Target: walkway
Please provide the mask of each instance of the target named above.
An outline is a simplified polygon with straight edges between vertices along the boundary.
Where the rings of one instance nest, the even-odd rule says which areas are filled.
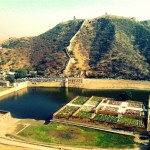
[[[1,138],[0,136],[0,142],[1,144],[10,145],[21,147],[29,148],[33,149],[42,150],[57,150],[62,148],[57,148],[49,147],[41,145],[34,144],[28,143],[23,142],[10,139],[5,138]]]
[[[0,137],[0,144],[9,145],[21,147],[33,149],[38,150],[101,150],[101,148],[84,148],[72,147],[60,145],[56,146],[58,145],[52,145],[40,144],[28,142],[20,141],[12,139],[4,138]]]

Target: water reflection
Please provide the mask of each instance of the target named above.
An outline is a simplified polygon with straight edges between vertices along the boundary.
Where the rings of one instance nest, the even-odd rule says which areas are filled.
[[[19,99],[17,98],[20,97],[25,94],[28,93],[28,88],[23,88],[25,89],[22,89],[16,92],[8,94],[4,96],[2,96],[0,97],[0,101],[3,100],[5,100],[9,98],[14,97],[15,100]]]

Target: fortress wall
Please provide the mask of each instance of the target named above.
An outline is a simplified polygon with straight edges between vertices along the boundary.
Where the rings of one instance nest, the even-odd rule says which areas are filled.
[[[14,92],[22,89],[27,87],[27,82],[20,82],[22,83],[17,83],[17,85],[16,86],[6,90],[0,92],[0,96],[3,96]]]
[[[97,79],[83,79],[83,88],[90,89],[133,89],[150,90],[150,82],[148,81],[141,81],[125,80],[113,80]]]
[[[28,82],[27,86],[28,84],[28,87],[65,87],[65,82]]]

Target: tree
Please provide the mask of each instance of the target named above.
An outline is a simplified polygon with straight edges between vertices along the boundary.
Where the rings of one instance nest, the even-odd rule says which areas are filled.
[[[40,70],[36,73],[39,75],[44,76],[45,75],[45,71],[42,71]]]
[[[8,75],[6,78],[6,80],[10,82],[10,83],[14,83],[15,82],[14,75]]]
[[[27,72],[29,73],[30,71],[34,71],[34,68],[30,66],[27,68]]]
[[[25,68],[21,68],[17,70],[16,73],[15,79],[16,78],[23,78],[27,76],[27,70]]]

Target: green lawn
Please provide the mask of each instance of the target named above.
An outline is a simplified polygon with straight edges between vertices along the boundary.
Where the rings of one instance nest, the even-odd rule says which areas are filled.
[[[78,146],[83,146],[107,148],[122,148],[120,149],[127,148],[133,148],[135,143],[133,137],[129,136],[122,135],[109,133],[110,132],[106,132],[84,128],[73,126],[56,123],[50,123],[49,125],[33,126],[32,125],[27,128],[23,131],[19,133],[19,136],[23,137],[25,140],[45,142],[48,143],[61,144],[65,145]]]

